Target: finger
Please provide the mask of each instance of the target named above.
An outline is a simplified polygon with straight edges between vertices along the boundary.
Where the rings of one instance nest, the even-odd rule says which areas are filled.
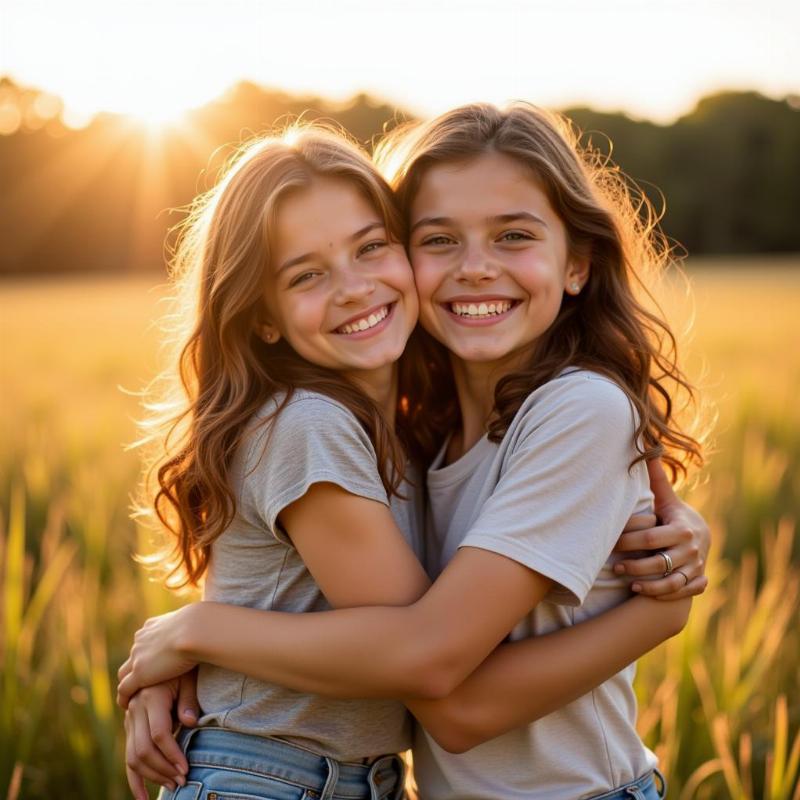
[[[693,576],[684,574],[683,572],[676,571],[667,576],[656,580],[637,580],[631,585],[631,589],[638,594],[651,597],[656,597],[664,595],[674,594],[680,591],[691,583]],[[690,578],[687,583],[686,577]]]
[[[139,753],[141,746],[137,744],[137,731],[146,726],[146,721],[142,719],[140,709],[137,716],[136,705],[133,711],[126,713],[126,745],[125,750],[126,770],[129,774],[129,784],[133,790],[129,773],[139,776],[142,780],[147,779],[166,787],[173,789],[175,785],[172,779],[173,768],[165,774],[156,771],[143,761]],[[148,797],[146,790],[144,797]]]
[[[145,784],[144,778],[128,766],[126,766],[126,773],[128,785],[135,800],[149,800],[149,796]]]
[[[624,528],[623,533],[653,528],[658,524],[658,520],[655,514],[649,513],[644,514],[636,514],[630,517]]]
[[[148,729],[142,736],[145,745],[150,745],[146,755],[141,758],[153,769],[173,779],[181,785],[185,782],[183,777],[188,771],[188,763],[183,752],[172,734],[172,708],[156,698],[147,700],[145,707]]]
[[[700,575],[690,580],[685,587],[674,593],[657,596],[655,599],[662,601],[676,600],[700,595],[705,591],[708,586],[708,578],[704,575]]]
[[[197,679],[197,670],[194,669],[179,677],[178,698],[178,717],[181,723],[189,727],[193,727],[196,723],[199,717],[199,703],[197,697],[196,683]]]
[[[655,458],[647,461],[647,466],[650,485],[654,495],[654,502],[657,509],[674,502],[678,499],[670,482],[660,458]]]
[[[122,680],[131,670],[131,661],[130,656],[120,667],[118,670],[117,675],[118,680]]]
[[[667,561],[660,553],[651,555],[623,560],[614,565],[614,572],[619,575],[624,574],[639,577],[654,579],[663,577],[666,570]],[[688,566],[695,567],[691,562],[692,556],[687,548],[676,547],[664,552],[670,558],[673,570],[682,569]]]
[[[615,550],[623,552],[664,549],[692,541],[692,532],[681,525],[664,525],[643,530],[623,533],[618,540]]]
[[[127,708],[131,698],[141,687],[137,685],[137,682],[133,673],[131,672],[119,683],[117,691],[117,703],[123,708]]]
[[[175,766],[165,759],[151,737],[150,730],[150,723],[144,703],[138,702],[134,707],[131,717],[130,733],[129,737],[133,756],[129,765],[142,775],[149,780],[165,785],[170,784],[173,789],[178,775],[178,771]]]

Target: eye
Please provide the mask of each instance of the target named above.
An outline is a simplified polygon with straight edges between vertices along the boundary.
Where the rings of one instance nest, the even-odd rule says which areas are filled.
[[[501,234],[498,238],[499,241],[510,242],[529,241],[533,241],[536,237],[525,231],[517,230],[507,231]]]
[[[318,272],[314,271],[307,271],[296,276],[290,281],[289,286],[291,288],[306,282],[319,274]]]
[[[375,240],[367,243],[360,247],[358,251],[358,256],[365,255],[382,249],[388,246],[387,240]]]
[[[426,238],[420,242],[421,246],[446,246],[454,243],[456,241],[451,237],[444,234],[436,234]]]

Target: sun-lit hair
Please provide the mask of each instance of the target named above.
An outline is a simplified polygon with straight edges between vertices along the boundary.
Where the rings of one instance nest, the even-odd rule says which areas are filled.
[[[593,150],[581,147],[577,133],[567,119],[525,103],[516,103],[503,110],[485,103],[460,107],[427,122],[415,123],[390,133],[376,149],[375,161],[395,190],[401,207],[408,217],[426,171],[437,164],[466,162],[488,152],[506,155],[531,172],[565,226],[570,256],[589,257],[591,266],[588,281],[577,296],[565,295],[555,321],[535,344],[527,367],[497,382],[493,417],[489,422],[489,439],[500,441],[527,396],[569,366],[579,366],[611,377],[627,394],[638,412],[637,441],[641,441],[639,460],[661,455],[675,477],[684,476],[689,463],[702,464],[701,437],[677,422],[677,411],[694,403],[695,392],[677,365],[676,340],[647,287],[674,260],[650,202],[616,167]],[[427,334],[416,331],[401,366],[401,383],[416,455],[427,459],[439,448],[443,431],[452,430],[460,418],[447,351]]]
[[[156,452],[148,468],[141,510],[175,537],[170,552],[142,560],[167,565],[168,584],[176,588],[199,583],[208,566],[211,545],[234,518],[235,499],[229,479],[230,464],[248,422],[270,397],[285,391],[287,403],[294,389],[309,388],[338,400],[352,411],[375,444],[378,471],[389,494],[396,491],[403,474],[404,453],[377,405],[337,372],[311,364],[299,356],[284,339],[270,346],[258,336],[258,323],[263,320],[264,275],[271,258],[271,235],[281,201],[291,193],[310,187],[318,177],[341,179],[360,192],[383,218],[390,239],[404,241],[404,220],[397,209],[391,190],[361,149],[334,129],[296,124],[278,134],[258,138],[239,148],[217,185],[196,199],[182,225],[171,273],[176,289],[176,310],[170,315],[175,369],[159,382],[161,399],[147,405],[146,440]]]

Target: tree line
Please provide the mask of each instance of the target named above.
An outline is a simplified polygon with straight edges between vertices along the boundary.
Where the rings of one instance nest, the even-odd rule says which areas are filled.
[[[85,128],[74,130],[64,125],[59,99],[0,78],[0,274],[81,271],[128,272],[163,268],[170,233],[195,195],[211,185],[234,144],[273,125],[295,118],[334,120],[367,145],[410,114],[361,94],[341,105],[316,97],[297,97],[244,82],[172,126],[155,131],[120,115],[100,114]],[[610,157],[663,211],[662,228],[691,254],[770,253],[800,251],[800,103],[796,96],[777,101],[752,92],[725,92],[701,99],[691,112],[669,125],[659,125],[617,113],[600,113],[584,107],[562,110],[583,132],[583,140]]]

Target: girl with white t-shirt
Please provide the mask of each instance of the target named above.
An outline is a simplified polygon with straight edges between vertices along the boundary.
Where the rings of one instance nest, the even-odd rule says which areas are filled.
[[[626,519],[652,505],[645,459],[661,454],[673,466],[699,454],[695,441],[679,431],[671,417],[669,378],[682,384],[681,374],[653,337],[661,323],[634,300],[632,272],[652,255],[645,234],[600,194],[601,187],[551,118],[525,105],[502,112],[484,105],[457,110],[407,135],[393,154],[401,169],[394,181],[410,223],[409,243],[426,332],[418,341],[424,360],[413,354],[401,379],[402,409],[414,454],[436,456],[428,480],[432,514],[427,563],[437,582],[418,601],[407,607],[346,609],[322,614],[290,615],[204,602],[146,623],[121,674],[123,696],[204,662],[298,690],[337,697],[422,697],[406,704],[438,742],[457,752],[503,734],[461,756],[450,753],[420,734],[414,758],[422,797],[594,797],[618,790],[655,791],[652,756],[634,734],[635,710],[628,664],[651,630],[644,599],[618,605],[629,593],[619,570],[665,574],[658,588],[683,598],[703,587],[702,560],[695,555],[696,542],[675,531],[675,546],[634,566],[606,561]],[[337,585],[343,566],[320,563],[311,571],[323,590]],[[685,601],[665,605],[679,628],[687,609]],[[644,546],[636,534],[628,534],[631,548]],[[486,658],[509,633],[512,641]],[[368,583],[374,576],[349,572]],[[639,582],[645,594],[656,585]]]

